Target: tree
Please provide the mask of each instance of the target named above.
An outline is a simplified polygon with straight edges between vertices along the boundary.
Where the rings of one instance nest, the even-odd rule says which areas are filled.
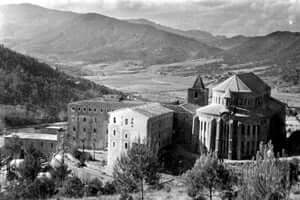
[[[117,159],[113,171],[113,175],[116,185],[118,186],[119,192],[124,193],[141,191],[141,195],[143,200],[144,182],[151,185],[154,185],[158,183],[160,177],[158,173],[159,165],[158,160],[152,149],[145,144],[138,143],[134,143],[131,147],[126,154],[122,154],[121,157]]]
[[[255,160],[253,163],[244,166],[241,185],[241,189],[239,193],[239,198],[243,200],[250,200],[273,199],[285,199],[289,197],[289,192],[292,184],[292,180],[290,180],[290,167],[287,162],[283,162],[278,159],[274,156],[273,150],[273,146],[271,142],[266,145],[261,144]]]
[[[84,185],[78,177],[70,177],[68,178],[67,178],[63,185],[63,187],[61,191],[61,194],[66,197],[72,197],[79,198],[83,196],[84,192]]]
[[[197,196],[202,195],[200,190],[207,189],[209,192],[209,196],[210,200],[212,200],[212,195],[215,189],[220,189],[231,188],[232,178],[231,180],[232,175],[230,171],[221,163],[219,161],[217,157],[214,153],[209,153],[207,154],[202,154],[200,158],[196,162],[193,168],[185,173],[184,175],[190,196]]]
[[[65,179],[71,172],[71,170],[69,170],[67,165],[63,163],[62,164],[55,168],[53,170],[54,177],[59,186],[61,186],[63,183]]]
[[[40,160],[43,156],[42,153],[37,150],[31,145],[25,152],[24,162],[23,166],[20,170],[20,171],[22,178],[31,182],[35,179],[41,168],[41,164]]]
[[[4,155],[7,156],[11,157],[12,158],[19,158],[20,155],[21,157],[22,147],[22,142],[19,137],[15,135],[16,136],[13,136],[10,140],[10,142],[6,143],[5,142],[4,149]]]

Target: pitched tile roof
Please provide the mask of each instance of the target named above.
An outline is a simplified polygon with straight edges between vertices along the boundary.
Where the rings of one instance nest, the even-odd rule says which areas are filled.
[[[57,135],[55,134],[51,134],[35,133],[18,132],[14,133],[12,133],[8,135],[4,136],[4,138],[11,138],[15,136],[19,137],[21,139],[25,139],[38,140],[53,141],[57,141]]]
[[[263,81],[257,76],[253,73],[251,72],[249,73],[243,73],[234,75],[227,79],[223,82],[214,87],[213,90],[217,91],[221,91],[226,92],[224,91],[229,90],[232,92],[244,92],[255,93],[259,94],[265,92],[266,90],[270,90],[270,87]]]
[[[132,110],[137,112],[145,116],[150,118],[156,116],[158,116],[164,114],[173,112],[173,111],[165,107],[159,103],[149,103],[144,105],[133,107],[131,107]]]

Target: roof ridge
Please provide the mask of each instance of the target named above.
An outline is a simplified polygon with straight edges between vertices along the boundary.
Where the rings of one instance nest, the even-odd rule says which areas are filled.
[[[240,90],[239,84],[237,78],[238,78],[236,74],[234,76],[237,87],[238,91]]]

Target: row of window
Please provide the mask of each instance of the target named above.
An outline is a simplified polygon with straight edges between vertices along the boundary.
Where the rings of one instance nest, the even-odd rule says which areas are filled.
[[[128,149],[128,143],[126,141],[124,144],[124,148],[127,149]],[[114,148],[116,146],[115,142],[113,142],[112,145]]]
[[[76,127],[73,127],[73,132],[76,132]],[[97,131],[96,127],[95,129],[94,127],[93,132],[96,133]],[[86,132],[86,128],[83,128],[82,131],[85,132]]]
[[[124,119],[124,124],[127,125],[129,124],[129,119],[127,118]],[[131,118],[130,124],[132,128],[134,124],[134,118]],[[113,117],[113,123],[117,123],[117,121],[116,117]]]
[[[113,132],[113,136],[116,136],[116,130],[114,128]],[[128,134],[125,134],[124,137],[127,138],[128,138]]]
[[[89,107],[90,108],[82,107],[84,108],[79,107],[78,106],[77,111],[81,112],[79,111],[88,112],[86,111],[91,112],[96,112],[98,111],[97,108],[93,108]],[[112,109],[104,108],[100,108],[100,112],[108,112],[113,111]],[[77,110],[75,109],[77,108],[73,107],[71,108],[72,112],[74,112]]]
[[[246,106],[252,105],[253,103],[253,101],[251,99],[247,98],[239,98],[234,100],[234,102],[231,101],[230,100],[228,101],[225,99],[224,98],[215,96],[213,100],[216,104],[229,105],[230,103],[231,102],[235,105]],[[263,101],[262,97],[255,98],[255,102],[254,100],[255,105],[261,105]]]

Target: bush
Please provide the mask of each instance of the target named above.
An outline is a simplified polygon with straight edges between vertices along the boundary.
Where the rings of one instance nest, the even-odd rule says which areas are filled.
[[[61,191],[62,196],[68,197],[72,197],[79,198],[83,196],[84,192],[84,185],[78,177],[69,177],[71,178],[67,178],[63,185],[63,187]]]
[[[45,178],[40,178],[42,179],[37,179],[32,183],[27,186],[22,196],[28,199],[45,199],[51,197],[55,192],[55,183],[51,179]]]
[[[123,193],[122,195],[121,193],[119,200],[133,200],[133,197],[127,193]]]
[[[114,183],[112,182],[106,182],[104,186],[102,191],[104,195],[111,195],[116,193],[117,191]]]
[[[95,196],[100,194],[101,192],[102,194],[102,188],[103,184],[99,179],[95,178],[91,180],[88,184],[88,189],[87,187],[88,192],[88,196]]]

